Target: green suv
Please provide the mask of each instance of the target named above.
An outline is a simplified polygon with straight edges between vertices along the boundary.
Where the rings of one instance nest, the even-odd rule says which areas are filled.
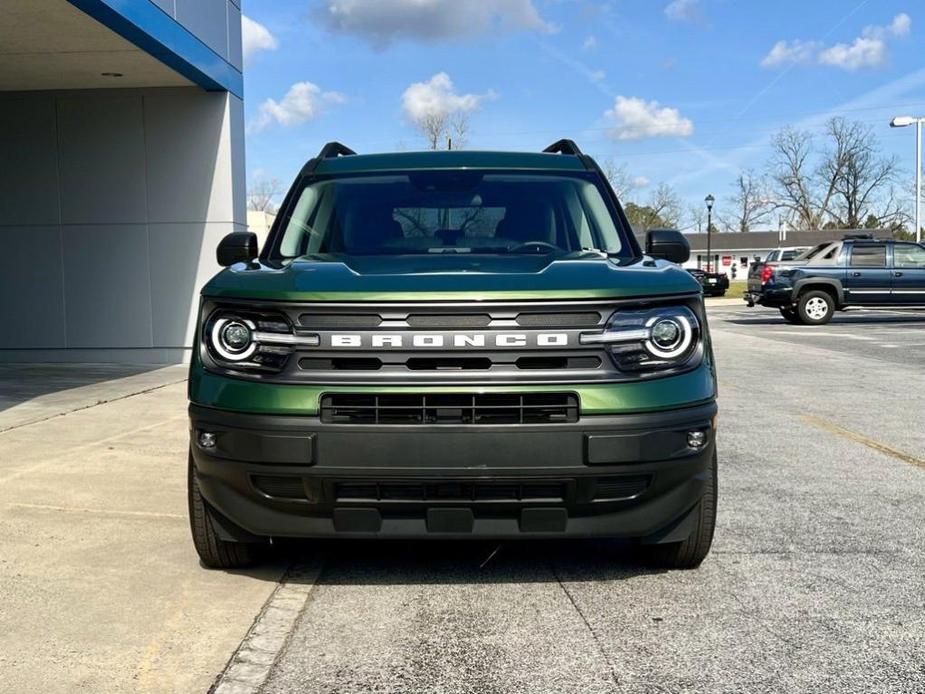
[[[204,287],[190,373],[189,507],[194,544],[206,567],[237,567],[259,560],[262,548],[277,538],[485,539],[550,538],[628,538],[662,567],[698,567],[711,546],[717,504],[715,371],[700,284],[677,265],[689,257],[687,241],[677,231],[649,231],[645,255],[601,169],[571,141],[563,140],[538,153],[455,151],[361,155],[333,142],[305,166],[285,199],[262,252],[253,233],[233,232],[217,248],[222,271]]]

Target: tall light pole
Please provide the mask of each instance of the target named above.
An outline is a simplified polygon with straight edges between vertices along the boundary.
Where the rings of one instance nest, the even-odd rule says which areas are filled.
[[[708,213],[707,234],[707,272],[712,272],[711,266],[712,264],[711,243],[712,221],[712,210],[715,199],[712,194],[708,194],[704,201],[706,205]]]
[[[922,216],[922,126],[925,121],[925,117],[916,117],[904,116],[895,118],[891,121],[890,126],[895,128],[916,125],[916,186],[915,209],[915,226],[916,242],[921,242]]]

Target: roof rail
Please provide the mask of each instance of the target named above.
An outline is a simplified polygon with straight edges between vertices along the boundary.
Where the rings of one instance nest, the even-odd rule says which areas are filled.
[[[567,139],[560,139],[543,150],[544,153],[555,153],[569,155],[582,155],[582,152],[578,146],[573,140]]]
[[[326,143],[317,157],[321,159],[336,158],[339,156],[347,156],[356,155],[356,152],[339,142],[334,141]]]
[[[325,144],[318,155],[307,162],[301,171],[299,176],[308,176],[312,175],[321,163],[323,161],[327,159],[334,159],[343,156],[352,156],[357,154],[353,150],[336,141]]]

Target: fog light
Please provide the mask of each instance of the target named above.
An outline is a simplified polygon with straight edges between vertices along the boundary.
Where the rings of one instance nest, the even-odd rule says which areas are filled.
[[[692,431],[688,432],[687,441],[689,447],[695,449],[702,448],[706,443],[706,433],[702,431]]]
[[[198,438],[200,446],[204,448],[214,448],[216,444],[216,434],[209,432],[201,432]]]

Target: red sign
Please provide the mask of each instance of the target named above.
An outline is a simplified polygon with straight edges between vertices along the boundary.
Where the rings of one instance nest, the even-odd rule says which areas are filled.
[[[732,256],[723,256],[722,259],[722,266],[727,267],[731,266],[732,262]]]

